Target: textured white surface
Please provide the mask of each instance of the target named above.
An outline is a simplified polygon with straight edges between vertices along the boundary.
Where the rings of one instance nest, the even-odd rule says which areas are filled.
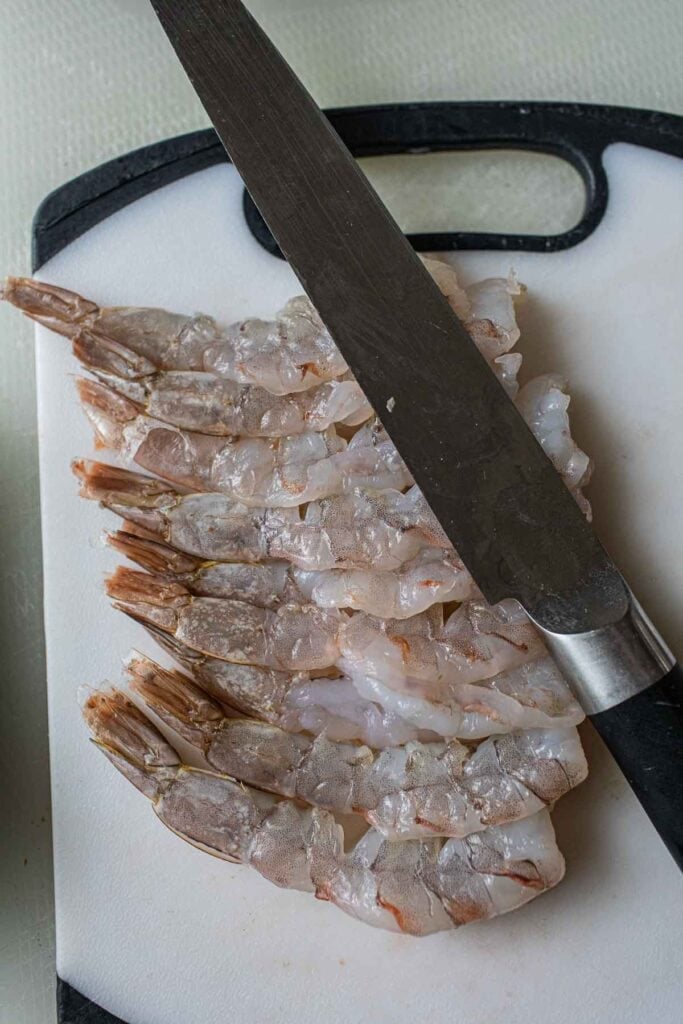
[[[98,539],[107,517],[96,505],[78,500],[68,461],[91,450],[90,431],[76,405],[69,376],[77,369],[64,340],[38,328],[38,381],[59,972],[76,987],[133,1024],[218,1024],[228,1013],[234,1024],[265,1020],[275,1024],[326,1022],[496,1020],[609,1021],[674,1024],[681,990],[676,971],[683,925],[672,891],[681,884],[677,870],[612,763],[587,728],[592,780],[560,803],[556,816],[560,841],[568,857],[568,877],[561,887],[524,910],[496,922],[419,940],[374,931],[303,894],[279,891],[248,869],[224,864],[189,847],[157,823],[147,802],[88,744],[75,699],[76,686],[120,677],[120,661],[132,645],[154,654],[155,647],[141,628],[110,609],[101,589],[102,574],[118,560]],[[677,327],[681,312],[674,295],[683,265],[683,211],[679,202],[683,168],[675,159],[618,145],[607,154],[613,201],[603,227],[581,247],[556,255],[463,254],[458,261],[466,279],[515,268],[530,289],[521,348],[533,368],[565,370],[574,383],[577,434],[598,463],[595,497],[597,525],[645,599],[659,614],[682,606],[683,539],[678,528],[683,476],[673,466],[683,422],[678,393],[683,367]],[[224,319],[271,313],[296,287],[292,272],[255,245],[242,222],[240,184],[232,167],[202,172],[140,201],[87,234],[46,266],[41,275],[106,303],[158,304],[185,311],[208,310]]]
[[[279,0],[252,0],[250,5],[321,102],[327,105],[432,98],[539,98],[632,104],[682,112],[683,82],[680,71],[683,6],[676,0],[601,0],[516,0]],[[91,166],[142,144],[205,125],[204,116],[144,0],[71,0],[64,5],[45,0],[5,0],[0,39],[0,273],[28,271],[30,219],[46,192]],[[10,311],[0,307],[3,358],[0,367],[0,521],[0,587],[3,664],[3,712],[0,718],[0,821],[0,1021],[4,1024],[43,1024],[53,1019],[54,964],[40,569],[40,547],[32,331]],[[518,176],[500,180],[508,196],[518,194]],[[472,201],[484,218],[487,212],[475,194]],[[535,192],[527,200],[527,211],[533,212]],[[496,218],[479,223],[496,228]]]

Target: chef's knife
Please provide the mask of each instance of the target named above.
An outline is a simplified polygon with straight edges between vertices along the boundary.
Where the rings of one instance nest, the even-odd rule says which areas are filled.
[[[510,596],[519,600],[539,629],[678,864],[683,867],[682,733],[682,673],[585,520],[566,487],[463,327],[347,150],[288,65],[239,0],[152,0],[155,10],[246,187],[453,544],[490,603]]]

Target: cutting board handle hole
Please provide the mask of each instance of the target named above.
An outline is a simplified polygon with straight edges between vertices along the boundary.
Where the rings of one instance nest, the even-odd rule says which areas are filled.
[[[571,230],[581,221],[587,202],[585,183],[576,168],[560,156],[520,149],[486,149],[444,152],[423,152],[363,158],[360,162],[363,169],[392,214],[406,233],[436,233],[450,228],[461,232],[482,232],[496,234],[556,235]]]
[[[417,251],[486,250],[556,252],[579,244],[598,228],[608,203],[608,185],[601,154],[610,145],[621,141],[683,158],[683,118],[661,112],[587,104],[526,101],[491,101],[483,102],[426,102],[338,108],[325,113],[354,156],[362,160]],[[32,263],[34,271],[81,235],[117,211],[154,190],[228,159],[211,128],[155,143],[103,164],[58,188],[43,201],[35,215],[32,234]],[[242,201],[246,223],[256,240],[275,257],[280,255],[278,247],[246,192]],[[583,200],[576,172],[586,191]],[[583,201],[583,212],[576,222]]]

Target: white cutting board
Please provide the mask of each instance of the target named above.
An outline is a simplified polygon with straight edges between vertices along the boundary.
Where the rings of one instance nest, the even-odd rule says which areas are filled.
[[[99,537],[113,518],[78,497],[69,459],[92,452],[91,433],[76,405],[71,375],[78,370],[67,341],[37,329],[37,361],[57,927],[57,969],[62,978],[130,1024],[346,1024],[350,1022],[515,1024],[672,1023],[681,1019],[680,947],[683,936],[680,874],[591,728],[583,729],[592,772],[589,781],[562,801],[553,817],[569,868],[562,886],[509,917],[420,940],[372,930],[307,895],[278,890],[247,868],[225,864],[186,845],[157,822],[149,805],[88,742],[75,697],[79,684],[120,679],[120,662],[132,646],[158,654],[142,629],[111,609],[102,590],[102,574],[118,562]],[[560,370],[571,377],[575,433],[597,462],[592,496],[597,527],[656,622],[683,656],[679,619],[683,606],[683,472],[681,464],[683,357],[680,290],[683,267],[683,164],[675,158],[619,144],[605,154],[612,194],[606,217],[592,237],[574,249],[554,254],[468,253],[455,259],[465,281],[515,270],[530,289],[521,318],[526,371]],[[203,310],[225,320],[271,313],[298,288],[289,268],[260,249],[247,232],[241,213],[241,186],[234,170],[224,164],[179,181],[133,204],[81,237],[42,268],[40,276],[107,304],[150,304],[187,312]]]

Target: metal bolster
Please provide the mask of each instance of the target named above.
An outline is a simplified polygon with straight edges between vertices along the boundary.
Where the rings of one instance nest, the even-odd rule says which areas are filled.
[[[623,702],[662,678],[676,664],[673,655],[633,595],[629,591],[629,603],[627,613],[615,623],[593,631],[571,634],[562,634],[539,627],[551,653],[566,676],[587,714],[597,714]]]

